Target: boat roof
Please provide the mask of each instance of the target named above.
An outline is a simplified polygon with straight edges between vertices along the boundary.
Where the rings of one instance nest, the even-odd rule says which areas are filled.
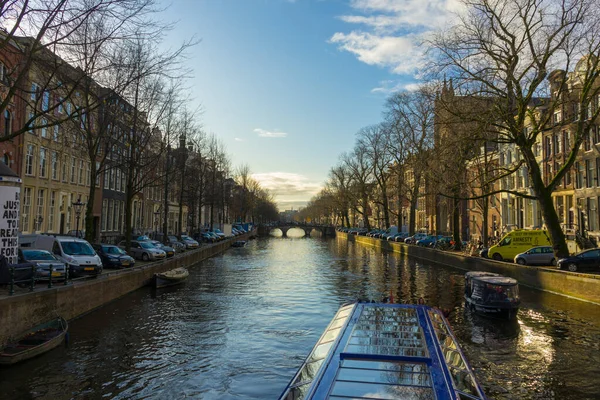
[[[517,285],[518,281],[515,279],[499,275],[497,276],[487,276],[475,277],[472,279],[482,282],[495,285],[512,286]]]
[[[447,322],[439,310],[423,305],[367,303],[355,303],[341,307],[303,364],[281,396],[279,400],[322,399],[459,399],[486,399]]]
[[[470,271],[466,273],[465,274],[465,278],[475,278],[489,276],[502,276],[500,275],[492,272],[482,271]]]

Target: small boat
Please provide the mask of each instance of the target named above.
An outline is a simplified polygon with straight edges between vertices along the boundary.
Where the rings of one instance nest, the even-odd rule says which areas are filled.
[[[232,243],[231,247],[243,247],[245,246],[247,242],[245,241],[239,240]]]
[[[465,291],[464,295],[467,306],[472,309],[479,312],[500,317],[511,318],[516,317],[520,303],[518,283],[515,279],[503,276],[495,273],[480,271],[470,271],[465,274]]]
[[[340,399],[346,398],[361,399],[487,399],[441,311],[425,305],[388,304],[384,303],[354,303],[340,308],[296,374],[280,396],[279,400]]]
[[[158,273],[154,275],[154,284],[155,288],[161,288],[174,285],[180,284],[184,282],[188,278],[189,274],[188,270],[185,268],[175,268],[177,269],[170,270],[163,273]]]
[[[47,352],[55,348],[61,344],[67,333],[68,329],[68,324],[66,320],[61,317],[57,318],[35,327],[19,335],[15,341],[7,344],[0,352],[0,365],[11,365],[37,356]]]

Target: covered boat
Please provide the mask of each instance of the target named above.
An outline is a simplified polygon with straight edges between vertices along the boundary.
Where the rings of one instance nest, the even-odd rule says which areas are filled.
[[[154,275],[154,282],[155,288],[160,288],[180,284],[184,282],[188,278],[189,274],[188,270],[185,268],[178,268],[162,273],[158,273]]]
[[[61,344],[67,333],[68,329],[68,324],[66,320],[61,317],[57,318],[35,327],[21,334],[13,341],[7,344],[0,352],[0,365],[9,365],[35,357],[55,348]]]
[[[465,273],[465,299],[466,303],[471,309],[488,314],[496,315],[502,317],[512,318],[516,316],[520,303],[518,283],[515,279],[493,273],[480,271],[473,271]]]
[[[234,242],[233,242],[231,246],[234,247],[244,247],[246,245],[246,241],[239,240]]]
[[[486,398],[441,311],[424,305],[386,304],[376,303],[355,303],[341,307],[311,352],[282,394],[279,400],[322,399],[485,399]]]

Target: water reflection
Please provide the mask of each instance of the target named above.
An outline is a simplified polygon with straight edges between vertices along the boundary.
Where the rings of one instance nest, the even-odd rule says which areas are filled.
[[[339,240],[306,239],[264,239],[250,242],[242,251],[231,251],[192,268],[186,285],[154,292],[146,289],[137,291],[71,323],[71,344],[14,368],[0,370],[0,399],[40,398],[49,399],[76,398],[142,398],[263,399],[276,398],[291,378],[342,303],[359,298],[380,299],[391,294],[398,301],[414,303],[422,296],[428,304],[451,310],[449,318],[454,332],[489,396],[500,399],[576,399],[597,398],[600,362],[600,307],[521,287],[522,308],[514,322],[493,320],[465,311],[463,304],[463,272],[445,267],[428,265],[403,258],[396,254],[386,254]]]

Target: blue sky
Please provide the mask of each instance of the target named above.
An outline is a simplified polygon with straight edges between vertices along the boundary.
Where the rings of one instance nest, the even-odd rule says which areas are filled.
[[[225,144],[234,166],[246,163],[261,183],[275,193],[280,209],[297,208],[318,191],[341,153],[353,147],[355,134],[361,127],[380,122],[385,100],[391,91],[409,87],[420,61],[420,49],[414,44],[417,37],[445,19],[456,0],[173,0],[165,13],[165,19],[178,22],[168,37],[168,43],[178,44],[185,37],[196,35],[202,42],[190,52],[189,65],[194,69],[194,77],[189,83],[194,101],[203,106],[202,124],[205,131],[216,134]]]

